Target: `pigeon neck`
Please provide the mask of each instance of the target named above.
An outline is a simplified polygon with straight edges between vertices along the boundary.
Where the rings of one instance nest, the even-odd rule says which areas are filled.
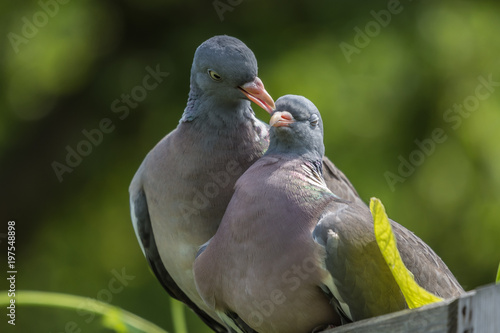
[[[222,122],[225,125],[237,123],[238,121],[243,122],[253,113],[250,106],[250,101],[243,99],[232,100],[221,98],[216,98],[219,96],[209,96],[201,92],[200,88],[193,86],[191,86],[187,104],[180,122],[190,122],[197,119],[210,122],[210,120],[218,123]]]
[[[314,164],[315,166],[318,162],[321,168],[322,155],[318,151],[312,150],[307,146],[296,145],[284,143],[276,143],[276,141],[271,138],[271,142],[268,151],[265,153],[271,155],[273,154],[295,156],[293,157],[299,157]]]
[[[190,90],[188,98],[187,105],[184,111],[183,115],[181,119],[181,122],[191,121],[195,118],[196,118],[198,114],[197,109],[197,102],[199,98],[200,98],[202,94],[200,89],[195,85],[191,83],[190,86]]]
[[[211,151],[216,150],[220,153],[228,155],[234,154],[234,151],[243,152],[249,151],[243,155],[249,158],[261,157],[265,151],[269,143],[269,135],[267,126],[256,118],[248,100],[242,98],[235,101],[231,105],[226,101],[216,100],[213,95],[209,97],[202,95],[195,98],[190,93],[190,99],[179,124],[179,128],[190,133],[200,144],[203,151]]]
[[[304,159],[310,161],[321,161],[324,154],[324,145],[322,141],[319,141],[319,138],[314,136],[308,135],[299,130],[295,131],[291,131],[287,128],[280,129],[272,128],[270,130],[270,143],[268,153],[299,156]],[[278,133],[277,130],[283,130]]]

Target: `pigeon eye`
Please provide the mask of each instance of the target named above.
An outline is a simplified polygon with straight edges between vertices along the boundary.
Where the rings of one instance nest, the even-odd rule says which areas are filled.
[[[222,79],[222,77],[216,72],[210,69],[208,71],[209,76],[215,81],[221,81]]]
[[[310,124],[314,127],[318,125],[319,121],[319,117],[315,114],[313,114],[310,119]]]

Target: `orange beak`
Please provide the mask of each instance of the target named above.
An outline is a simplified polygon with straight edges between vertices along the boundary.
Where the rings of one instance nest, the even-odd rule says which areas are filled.
[[[277,111],[276,113],[275,111],[271,118],[269,124],[274,127],[289,127],[289,125],[295,122],[294,118],[289,112],[285,111]]]
[[[274,102],[271,96],[267,93],[261,80],[257,77],[252,81],[244,84],[238,87],[247,98],[255,103],[266,111],[271,115],[275,108]]]

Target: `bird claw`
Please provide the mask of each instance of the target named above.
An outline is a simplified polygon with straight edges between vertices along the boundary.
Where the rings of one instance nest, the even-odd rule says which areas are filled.
[[[323,325],[319,326],[315,328],[310,332],[312,333],[317,333],[322,332],[329,329],[337,327],[336,325]]]

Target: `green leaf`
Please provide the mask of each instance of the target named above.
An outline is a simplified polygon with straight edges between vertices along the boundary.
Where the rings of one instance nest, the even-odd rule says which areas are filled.
[[[103,316],[103,322],[105,326],[114,330],[118,333],[123,333],[131,331],[153,333],[167,333],[166,331],[152,323],[125,310],[97,300],[84,297],[60,293],[36,291],[16,291],[16,306],[36,306],[55,307],[79,310],[84,310],[93,313],[99,314]],[[6,291],[0,291],[0,307],[9,304],[10,300]]]
[[[185,308],[184,304],[180,302],[173,298],[171,298],[171,309],[172,319],[174,330],[177,333],[188,333],[187,329],[184,308],[185,310]]]
[[[122,313],[121,309],[116,308],[112,309],[111,309],[105,313],[102,319],[103,325],[104,326],[115,331],[117,333],[125,333],[129,332],[129,331],[123,320],[123,313]]]
[[[386,214],[385,209],[380,200],[376,198],[371,198],[370,203],[370,208],[374,221],[374,230],[377,243],[389,268],[400,288],[410,309],[415,308],[432,303],[442,301],[442,298],[435,295],[420,287],[414,279],[412,274],[405,266],[402,260],[396,244],[396,240],[390,223]]]
[[[497,284],[500,284],[500,262],[497,270],[496,281]]]

